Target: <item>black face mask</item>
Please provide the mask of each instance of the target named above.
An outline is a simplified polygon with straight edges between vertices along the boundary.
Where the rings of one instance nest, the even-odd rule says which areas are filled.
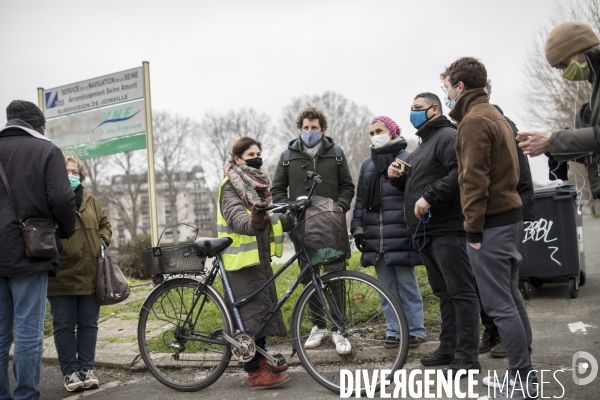
[[[263,163],[262,160],[262,158],[258,157],[253,158],[244,160],[245,161],[247,166],[252,167],[250,168],[260,169]]]

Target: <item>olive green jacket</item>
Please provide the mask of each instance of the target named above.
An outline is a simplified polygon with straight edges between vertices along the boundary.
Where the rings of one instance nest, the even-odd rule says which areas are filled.
[[[346,158],[342,151],[342,159],[338,165],[333,147],[335,142],[326,135],[314,161],[302,151],[299,138],[290,142],[288,147],[290,150],[289,165],[283,166],[283,154],[280,156],[272,183],[271,191],[274,203],[288,203],[295,201],[297,197],[308,195],[312,181],[305,182],[307,171],[314,171],[322,177],[323,183],[317,184],[314,195],[332,199],[338,205],[342,208],[344,212],[348,211],[354,195],[355,186],[352,179]]]
[[[100,237],[108,245],[112,235],[111,225],[102,206],[96,197],[92,195],[84,187],[82,202],[77,216],[75,232],[71,238],[61,240],[63,248],[61,265],[56,277],[49,277],[47,296],[70,295],[87,295],[95,293],[97,260],[100,249]]]

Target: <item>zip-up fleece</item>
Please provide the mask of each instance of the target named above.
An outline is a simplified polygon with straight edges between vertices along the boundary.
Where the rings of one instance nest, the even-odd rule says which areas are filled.
[[[456,149],[459,176],[458,178],[462,208],[465,219],[464,226],[469,243],[481,242],[481,233],[484,228],[507,225],[522,220],[521,210],[522,202],[516,189],[520,173],[513,131],[504,117],[488,100],[488,95],[483,88],[469,89],[461,95],[449,116],[459,122]]]
[[[283,154],[280,156],[272,182],[271,191],[274,203],[284,202],[289,203],[295,201],[297,197],[308,195],[312,182],[305,182],[307,170],[315,172],[323,178],[323,183],[317,184],[314,195],[332,199],[345,212],[349,210],[351,202],[354,196],[354,186],[346,158],[342,151],[342,162],[338,165],[333,147],[334,143],[332,139],[325,136],[321,147],[318,152],[314,162],[302,151],[299,138],[291,141],[288,146],[291,152],[288,165],[283,166]]]

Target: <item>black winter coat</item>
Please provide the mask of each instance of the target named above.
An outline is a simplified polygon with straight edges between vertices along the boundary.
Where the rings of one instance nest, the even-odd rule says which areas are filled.
[[[300,196],[307,196],[312,182],[306,182],[306,171],[313,171],[321,176],[323,183],[318,184],[315,189],[314,195],[332,199],[338,205],[342,208],[344,212],[348,211],[354,194],[354,186],[346,158],[342,151],[342,159],[338,164],[333,147],[335,142],[329,137],[325,136],[321,147],[316,158],[312,160],[301,150],[300,138],[290,141],[288,147],[290,151],[289,165],[283,165],[283,154],[280,156],[272,182],[271,191],[274,203],[291,203]]]
[[[419,221],[414,213],[415,204],[422,196],[431,206],[431,217],[429,222],[426,226],[426,234],[435,236],[456,235],[465,235],[463,224],[464,220],[461,206],[458,179],[458,164],[455,150],[457,133],[457,128],[443,115],[428,123],[422,130],[416,132],[422,141],[418,148],[410,154],[407,161],[412,167],[411,177],[403,176],[390,182],[405,193],[405,200],[406,222],[412,234],[417,230],[416,237],[423,238],[423,223],[417,228]]]
[[[361,258],[362,267],[375,266],[378,257],[385,257],[386,265],[393,267],[400,266],[411,267],[422,264],[419,253],[413,250],[411,242],[411,236],[405,222],[404,207],[404,193],[391,185],[387,176],[387,171],[380,176],[380,190],[381,196],[379,209],[365,209],[365,199],[369,185],[369,182],[378,171],[377,164],[373,161],[376,152],[385,151],[386,145],[380,149],[372,149],[372,156],[365,159],[360,169],[357,185],[357,195],[351,223],[351,231],[354,236],[364,234],[363,251]],[[411,153],[404,150],[407,145],[405,138],[400,138],[390,142],[387,146],[394,146],[399,152],[394,154],[394,158],[398,158],[405,161]]]
[[[0,134],[0,159],[6,174],[16,205],[23,220],[35,217],[51,219],[57,224],[61,237],[68,238],[74,233],[76,217],[74,192],[70,185],[63,155],[60,149],[50,141],[33,136],[24,129],[33,131],[31,126],[20,120],[10,120]],[[0,179],[0,243],[0,277],[12,277],[25,276],[43,270],[57,272],[61,262],[60,254],[50,259],[33,259],[25,257],[25,244],[21,232],[17,216],[4,185]]]
[[[592,91],[590,101],[582,105],[576,120],[576,129],[564,129],[553,132],[549,141],[549,152],[555,161],[583,161],[587,167],[588,175],[588,180],[591,184],[591,190],[594,198],[600,198],[600,182],[597,177],[600,173],[600,60],[600,46],[597,46],[586,52],[586,58],[591,70],[589,82],[592,86]]]

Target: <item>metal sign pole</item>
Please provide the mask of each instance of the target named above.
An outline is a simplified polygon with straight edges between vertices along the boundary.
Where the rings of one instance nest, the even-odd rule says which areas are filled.
[[[38,94],[38,105],[41,111],[44,112],[44,103],[43,98],[44,88],[39,87],[37,88]]]
[[[149,62],[143,61],[143,68],[144,92],[145,103],[146,131],[146,143],[148,163],[148,185],[150,212],[151,234],[151,242],[153,247],[157,245],[158,237],[157,201],[156,200],[156,186],[154,162],[153,132],[150,85]]]

